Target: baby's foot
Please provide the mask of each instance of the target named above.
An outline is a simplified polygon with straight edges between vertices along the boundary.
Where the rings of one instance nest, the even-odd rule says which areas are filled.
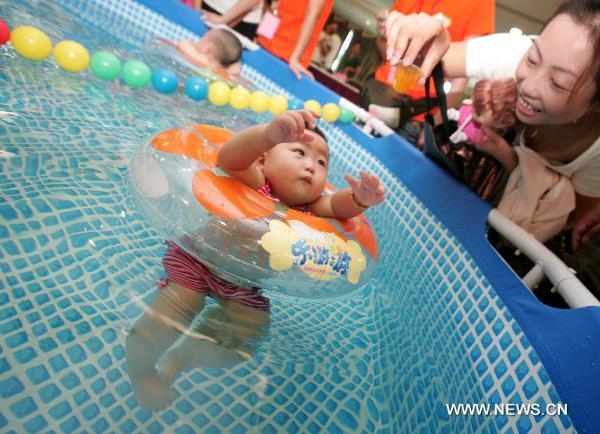
[[[233,366],[250,359],[248,355],[239,351],[226,348],[214,342],[187,336],[181,344],[168,351],[159,363],[159,374],[162,380],[167,384],[172,384],[180,372],[185,369],[196,368],[225,368]]]
[[[134,393],[135,396],[139,404],[143,409],[155,412],[164,409],[172,402],[175,397],[175,392],[171,389],[169,384],[165,383],[157,374],[149,374],[143,376],[135,377],[131,377],[131,381]]]

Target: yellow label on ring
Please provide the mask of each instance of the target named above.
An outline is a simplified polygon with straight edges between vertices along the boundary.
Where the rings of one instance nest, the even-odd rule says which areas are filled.
[[[269,265],[273,270],[281,271],[294,267],[298,267],[312,279],[325,281],[343,277],[353,284],[358,283],[361,273],[366,269],[366,258],[359,244],[353,240],[344,241],[334,234],[314,230],[302,222],[295,220],[290,221],[290,225],[278,220],[271,220],[269,224],[269,231],[261,237],[261,245],[269,254]]]

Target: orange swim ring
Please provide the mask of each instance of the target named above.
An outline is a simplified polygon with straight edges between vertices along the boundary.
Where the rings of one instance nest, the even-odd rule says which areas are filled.
[[[222,172],[216,166],[219,149],[233,135],[231,131],[215,126],[196,124],[186,127],[169,129],[156,135],[135,154],[130,165],[130,178],[134,197],[142,212],[154,227],[223,276],[245,285],[258,286],[293,296],[315,299],[327,299],[346,295],[362,287],[373,275],[378,257],[378,242],[370,223],[364,215],[348,220],[341,220],[315,217],[289,208],[266,197]]]

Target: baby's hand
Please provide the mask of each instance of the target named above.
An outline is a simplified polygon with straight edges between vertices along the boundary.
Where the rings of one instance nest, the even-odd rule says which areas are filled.
[[[360,180],[357,179],[348,174],[344,176],[353,193],[355,203],[360,207],[369,207],[381,203],[385,198],[385,192],[383,186],[382,186],[378,177],[374,175],[370,175],[360,170]]]
[[[266,136],[270,143],[274,146],[280,143],[301,142],[308,142],[313,140],[313,137],[309,135],[305,132],[305,128],[315,129],[315,120],[321,117],[317,114],[306,109],[295,111],[288,111],[278,116],[267,125],[266,130]]]

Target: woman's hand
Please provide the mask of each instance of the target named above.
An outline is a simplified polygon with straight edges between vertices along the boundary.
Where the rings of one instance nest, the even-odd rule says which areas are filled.
[[[314,112],[304,109],[296,111],[288,111],[278,116],[267,125],[265,131],[266,137],[270,147],[272,147],[280,143],[301,142],[308,142],[313,140],[313,136],[306,133],[305,128],[315,129],[315,120],[321,117]]]
[[[355,204],[361,208],[366,208],[381,203],[385,198],[385,191],[378,177],[374,175],[370,175],[360,170],[360,179],[357,179],[348,174],[344,176],[349,185],[352,192]]]
[[[226,24],[223,18],[223,16],[212,12],[204,11],[203,12],[203,20],[215,24]]]
[[[303,74],[312,79],[314,79],[314,78],[313,74],[296,59],[290,59],[289,63],[289,67],[292,72],[293,72],[297,79],[301,79],[302,75]]]
[[[392,11],[386,21],[386,30],[387,42],[386,57],[394,65],[400,63],[406,67],[414,63],[416,59],[424,59],[416,64],[422,69],[422,75],[419,84],[424,84],[425,80],[431,73],[436,64],[440,61],[450,46],[450,37],[441,20],[423,13],[407,15]]]
[[[573,252],[577,252],[580,248],[594,237],[600,234],[600,206],[582,217],[573,229],[571,239]]]

